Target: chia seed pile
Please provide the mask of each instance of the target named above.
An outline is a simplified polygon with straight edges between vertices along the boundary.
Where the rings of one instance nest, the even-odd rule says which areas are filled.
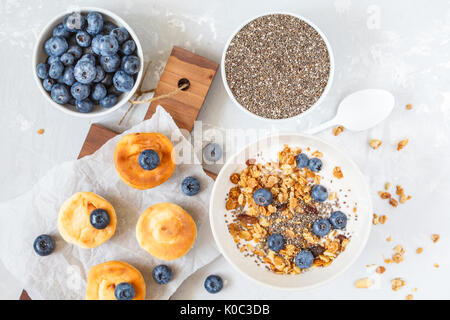
[[[323,39],[315,29],[301,19],[288,15],[274,14],[260,17],[250,22],[239,31],[232,40],[226,52],[225,65],[225,70],[227,82],[235,98],[240,104],[251,112],[264,118],[279,119],[289,118],[304,112],[310,108],[321,96],[327,84],[330,71],[330,59],[326,44]]]

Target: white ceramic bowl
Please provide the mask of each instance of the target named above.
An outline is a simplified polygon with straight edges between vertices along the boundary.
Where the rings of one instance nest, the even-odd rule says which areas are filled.
[[[322,140],[315,137],[299,134],[283,134],[264,138],[250,144],[230,158],[219,173],[213,188],[210,203],[210,223],[215,240],[220,251],[233,267],[246,276],[258,283],[285,290],[303,290],[312,288],[328,282],[335,278],[349,268],[358,257],[364,248],[369,237],[371,226],[372,205],[368,186],[364,177],[354,162],[341,151]],[[253,258],[246,257],[238,250],[234,241],[228,230],[224,215],[230,217],[230,212],[225,209],[226,196],[230,188],[234,186],[229,179],[231,174],[240,172],[246,167],[245,163],[246,159],[254,158],[263,162],[268,160],[276,161],[278,151],[282,150],[285,144],[303,148],[310,147],[311,151],[320,150],[324,155],[322,159],[323,165],[320,175],[324,178],[321,183],[331,192],[337,192],[342,206],[341,210],[347,214],[348,218],[347,229],[351,234],[351,238],[347,247],[333,262],[330,266],[323,268],[314,268],[298,275],[281,275],[270,272],[261,266],[257,266]],[[342,179],[335,179],[331,185],[330,180],[334,166],[340,166],[344,175]],[[353,204],[357,202],[357,214],[353,213]],[[349,206],[343,204],[344,200]],[[348,195],[344,198],[343,193]],[[351,192],[346,191],[351,188]]]
[[[42,81],[37,75],[36,66],[42,62],[46,62],[47,56],[44,49],[44,42],[52,36],[52,32],[55,26],[61,23],[65,15],[74,11],[75,10],[68,10],[60,14],[50,21],[42,31],[35,45],[32,64],[34,77],[39,88],[42,93],[51,105],[67,114],[77,117],[84,118],[91,118],[103,116],[110,114],[122,107],[133,95],[136,91],[142,79],[144,64],[143,51],[137,35],[135,33],[127,23],[114,13],[105,9],[93,7],[82,7],[76,10],[84,14],[86,14],[92,11],[96,11],[102,14],[104,20],[112,22],[119,26],[125,27],[136,44],[136,53],[141,62],[140,69],[138,73],[132,90],[119,96],[116,105],[110,108],[104,108],[98,105],[94,107],[93,111],[89,113],[82,113],[77,111],[74,106],[68,104],[64,105],[60,105],[52,100],[49,92],[48,92],[43,88]]]
[[[278,123],[289,120],[299,119],[309,113],[324,100],[329,91],[333,81],[334,75],[335,65],[333,52],[330,44],[324,33],[313,23],[307,19],[299,15],[290,13],[280,12],[273,12],[259,15],[248,20],[241,24],[229,38],[224,48],[221,63],[221,72],[222,78],[226,91],[233,102],[242,110],[246,113],[257,119]],[[281,119],[274,119],[262,117],[256,114],[251,112],[243,106],[237,101],[228,85],[226,77],[225,66],[226,53],[231,42],[238,32],[246,25],[252,21],[260,17],[275,14],[280,14],[293,16],[305,22],[317,31],[326,44],[330,60],[330,71],[327,84],[319,99],[308,109],[302,113],[292,117]]]

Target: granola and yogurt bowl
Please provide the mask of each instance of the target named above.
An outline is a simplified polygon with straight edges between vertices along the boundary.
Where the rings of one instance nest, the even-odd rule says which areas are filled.
[[[356,259],[364,248],[370,232],[372,211],[368,187],[359,169],[347,156],[334,147],[315,137],[297,134],[283,134],[261,139],[251,144],[230,158],[221,171],[214,186],[210,206],[210,217],[213,233],[218,246],[227,260],[238,270],[255,281],[278,288],[297,290],[310,288],[329,281],[347,269]]]

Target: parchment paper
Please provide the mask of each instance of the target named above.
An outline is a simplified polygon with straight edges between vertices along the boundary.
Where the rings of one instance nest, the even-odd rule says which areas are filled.
[[[186,278],[198,269],[212,261],[218,255],[210,229],[208,213],[209,199],[214,181],[204,173],[200,164],[178,164],[173,176],[165,183],[155,188],[143,191],[131,188],[121,181],[114,167],[113,156],[114,149],[122,134],[134,132],[161,132],[178,144],[182,142],[187,151],[193,153],[190,143],[184,138],[171,117],[162,107],[158,107],[154,116],[109,141],[95,153],[80,160],[63,163],[51,170],[26,194],[10,201],[0,204],[0,258],[6,267],[23,285],[32,299],[84,299],[88,271],[93,265],[112,260],[120,260],[132,264],[143,274],[147,287],[147,299],[168,299]],[[139,216],[150,205],[161,202],[171,202],[179,205],[192,215],[197,225],[198,233],[195,246],[185,257],[171,262],[161,261],[151,256],[138,245],[134,229]],[[57,229],[57,216],[61,204],[73,194],[80,191],[90,191],[98,194],[108,200],[115,208],[118,220],[116,234],[108,241],[95,249],[83,249],[63,241]],[[33,250],[33,241],[39,234],[50,234],[56,239],[56,251],[47,257],[39,257]],[[166,285],[159,285],[152,279],[152,271],[155,266],[163,263],[169,265],[174,272],[174,279]],[[190,197],[183,194],[180,187],[182,180],[188,175],[197,177],[201,184],[201,192],[195,196]]]

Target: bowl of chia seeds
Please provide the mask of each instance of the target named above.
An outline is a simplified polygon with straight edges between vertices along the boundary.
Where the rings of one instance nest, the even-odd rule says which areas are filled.
[[[331,87],[334,71],[334,59],[331,47],[326,37],[321,30],[306,18],[294,14],[280,13],[271,13],[255,17],[243,23],[229,39],[223,52],[221,67],[223,83],[228,94],[235,104],[247,113],[259,119],[276,121],[299,118],[309,112],[321,103]]]

